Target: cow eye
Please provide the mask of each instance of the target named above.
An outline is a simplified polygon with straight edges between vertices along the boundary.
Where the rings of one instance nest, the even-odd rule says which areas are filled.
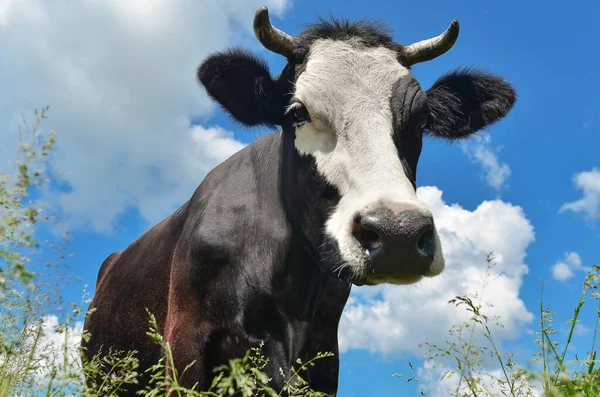
[[[292,111],[292,115],[293,121],[295,126],[300,126],[311,121],[310,115],[305,105],[300,102],[296,102],[293,106]]]

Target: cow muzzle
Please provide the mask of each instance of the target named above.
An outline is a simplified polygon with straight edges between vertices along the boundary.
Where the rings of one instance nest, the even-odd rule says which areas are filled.
[[[443,269],[440,245],[432,214],[421,206],[410,204],[387,204],[355,214],[352,224],[352,234],[361,246],[369,260],[370,268],[365,276],[373,282],[408,283],[416,282],[424,276],[432,276],[441,273],[440,264]]]

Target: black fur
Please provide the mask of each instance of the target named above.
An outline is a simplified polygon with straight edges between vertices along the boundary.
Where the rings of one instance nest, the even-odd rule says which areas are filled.
[[[250,52],[240,49],[230,49],[230,50],[213,54],[206,59],[197,70],[197,77],[202,86],[207,90],[208,94],[239,122],[247,126],[267,125],[268,126],[281,125],[284,108],[284,94],[272,78],[266,63]]]
[[[418,82],[411,74],[399,79],[395,84],[390,101],[390,106],[393,118],[394,136],[395,144],[405,172],[416,190],[416,186],[417,164],[422,150],[422,131],[419,122],[422,116],[426,116],[427,108],[427,97]]]
[[[197,391],[206,391],[212,382],[215,368],[243,355],[250,348],[264,340],[263,354],[270,361],[264,370],[272,380],[269,385],[279,393],[284,381],[279,372],[280,367],[288,377],[297,365],[298,358],[305,362],[325,351],[333,352],[335,356],[320,360],[302,374],[312,389],[332,394],[337,391],[339,364],[337,332],[339,320],[350,291],[350,283],[332,277],[320,267],[315,258],[319,238],[316,227],[330,207],[336,203],[336,195],[312,175],[313,163],[284,148],[288,141],[277,132],[262,136],[217,166],[207,175],[191,198],[167,218],[147,231],[123,250],[110,256],[101,267],[91,307],[97,309],[85,320],[84,329],[92,334],[90,339],[82,342],[83,352],[89,360],[104,347],[119,350],[135,349],[139,353],[141,378],[139,384],[129,386],[119,396],[134,396],[146,387],[149,380],[145,371],[165,354],[147,335],[148,325],[145,307],[155,316],[159,330],[169,344],[179,373],[194,361],[179,381],[185,388],[197,384]],[[97,374],[87,373],[87,383],[92,384]],[[295,170],[286,169],[293,164],[300,165]],[[283,161],[287,157],[294,157],[293,162]],[[326,203],[322,198],[325,194],[330,198]]]
[[[432,135],[453,140],[467,137],[504,117],[512,108],[516,100],[516,92],[512,86],[502,78],[489,73],[468,69],[457,69],[439,78],[427,92],[427,99],[429,110],[429,117],[427,131]]]

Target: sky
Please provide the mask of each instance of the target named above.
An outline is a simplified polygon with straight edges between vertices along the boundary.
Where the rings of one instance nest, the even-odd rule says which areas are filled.
[[[441,33],[455,17],[460,21],[461,32],[455,46],[441,57],[413,68],[413,74],[426,89],[445,72],[464,66],[482,68],[503,76],[517,88],[518,102],[506,118],[463,145],[426,140],[419,163],[418,194],[432,209],[448,262],[442,276],[413,286],[354,287],[340,324],[341,370],[339,396],[375,396],[418,395],[416,385],[391,376],[397,372],[410,377],[409,360],[432,396],[443,396],[452,379],[442,381],[423,359],[425,341],[443,344],[452,325],[469,317],[466,312],[447,303],[456,295],[476,292],[486,280],[486,253],[493,252],[497,261],[481,299],[490,315],[499,316],[505,328],[491,327],[499,343],[526,361],[536,349],[540,296],[544,288],[544,304],[557,312],[555,327],[563,338],[588,267],[597,262],[600,243],[600,99],[595,88],[600,86],[600,58],[595,41],[600,35],[600,2],[589,0],[568,3],[552,1],[443,1],[269,0],[129,0],[85,0],[80,2],[29,0],[0,0],[0,163],[3,167],[13,159],[21,114],[50,105],[46,128],[56,127],[58,144],[54,159],[55,170],[70,172],[44,193],[44,199],[66,222],[73,240],[67,249],[77,255],[67,259],[72,271],[93,291],[99,266],[110,253],[122,249],[188,199],[209,170],[268,130],[241,128],[208,99],[195,80],[195,68],[210,52],[239,44],[266,59],[274,75],[283,67],[283,58],[260,47],[252,32],[252,17],[257,6],[268,5],[273,24],[292,35],[299,32],[302,26],[330,13],[352,19],[382,19],[391,29],[397,42],[405,45]],[[573,351],[583,354],[593,335],[595,315],[590,307],[582,314]],[[67,299],[81,297],[81,283],[65,289]],[[56,321],[51,312],[47,323]]]

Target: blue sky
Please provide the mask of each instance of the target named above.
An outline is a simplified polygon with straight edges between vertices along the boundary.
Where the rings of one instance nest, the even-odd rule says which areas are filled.
[[[600,101],[595,88],[600,86],[600,57],[597,53],[599,3],[591,0],[574,2],[468,1],[459,2],[317,1],[264,0],[271,10],[273,24],[293,35],[319,14],[385,20],[399,43],[407,44],[442,32],[454,17],[460,19],[461,31],[456,45],[442,57],[414,67],[413,74],[426,89],[442,74],[461,65],[483,68],[504,76],[516,87],[519,101],[506,119],[482,133],[483,138],[461,146],[427,140],[419,164],[418,185],[427,188],[421,192],[441,219],[450,256],[448,275],[435,283],[418,287],[365,289],[355,288],[339,333],[343,348],[339,396],[416,395],[416,386],[391,377],[397,371],[409,376],[408,359],[421,368],[422,355],[416,347],[422,335],[443,342],[450,324],[461,317],[442,303],[476,285],[485,265],[485,250],[497,250],[503,259],[498,267],[508,276],[492,285],[487,296],[494,304],[493,313],[502,315],[509,325],[497,333],[506,346],[527,359],[535,349],[533,331],[537,329],[539,298],[543,281],[546,301],[558,312],[556,328],[563,328],[575,305],[584,274],[580,267],[598,263],[600,204]],[[282,68],[284,59],[261,48],[251,33],[252,12],[264,2],[236,0],[219,2],[125,3],[114,2],[77,4],[29,0],[0,6],[0,119],[4,125],[0,161],[11,160],[18,114],[50,104],[49,126],[58,126],[57,169],[73,173],[46,195],[49,204],[67,220],[72,236],[70,266],[93,289],[99,265],[108,254],[125,246],[188,198],[209,169],[265,131],[240,129],[207,99],[194,80],[194,69],[208,52],[241,43],[266,58],[274,74]],[[586,310],[582,318],[579,352],[584,354],[595,320],[592,310]],[[67,300],[81,297],[80,283],[66,289]]]

